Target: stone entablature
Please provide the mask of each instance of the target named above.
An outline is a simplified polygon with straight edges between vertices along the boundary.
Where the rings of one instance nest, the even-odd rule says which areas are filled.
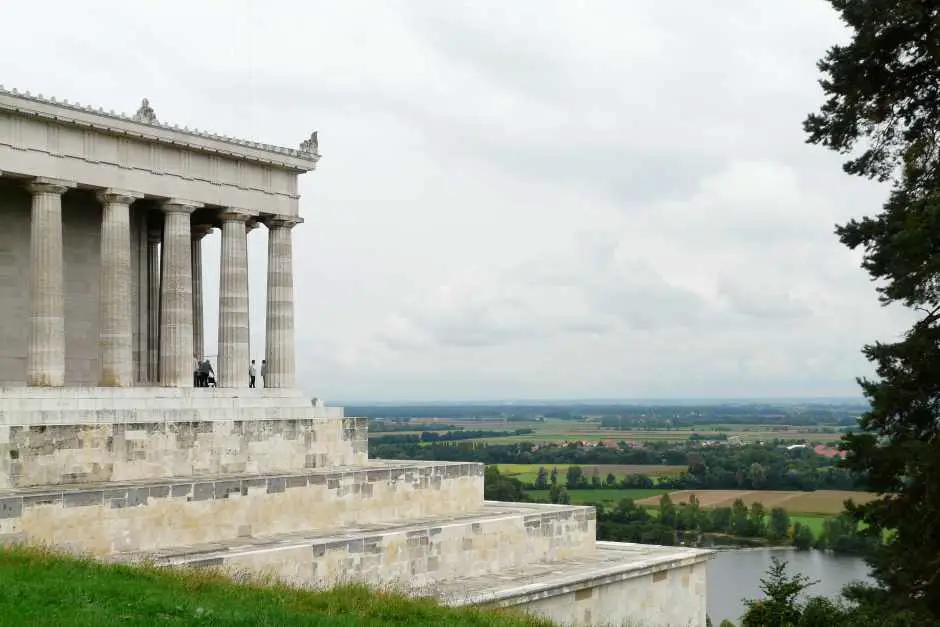
[[[297,174],[316,169],[319,153],[261,144],[161,124],[7,90],[0,88],[0,169],[26,176],[42,176],[73,181],[102,188],[114,187],[134,190],[156,197],[177,198],[281,215],[297,216]],[[317,147],[308,140],[300,145],[318,151]]]

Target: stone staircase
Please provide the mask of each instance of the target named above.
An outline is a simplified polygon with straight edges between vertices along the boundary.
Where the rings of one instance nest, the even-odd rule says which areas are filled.
[[[56,422],[54,405],[66,405],[45,390],[41,398],[0,401],[0,541],[37,542],[115,562],[147,562],[272,577],[299,586],[324,587],[355,581],[435,595],[450,604],[479,603],[521,607],[584,626],[647,612],[653,599],[677,617],[676,625],[704,623],[704,551],[597,542],[593,507],[483,501],[483,465],[475,463],[368,460],[365,421],[343,416],[341,410],[306,407],[297,396],[250,391],[243,405],[233,390],[85,391],[80,406],[62,409]],[[668,596],[689,599],[682,616],[668,600]],[[638,584],[656,589],[637,598]]]

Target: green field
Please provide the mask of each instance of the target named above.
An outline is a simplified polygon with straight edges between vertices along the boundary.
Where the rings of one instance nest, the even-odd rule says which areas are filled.
[[[239,584],[208,571],[191,571],[110,565],[58,556],[32,549],[6,548],[0,551],[0,623],[57,627],[109,627],[113,625],[148,627],[153,625],[184,626],[194,625],[272,627],[308,626],[357,627],[361,625],[410,627],[439,626],[516,627],[550,627],[550,623],[505,610],[486,610],[474,608],[446,608],[433,601],[409,598],[398,594],[380,592],[360,586],[346,586],[326,591],[306,591],[281,585]]]
[[[823,524],[828,516],[816,515],[790,514],[791,525],[798,522],[809,527],[812,532],[814,537],[818,537],[821,533],[823,529]]]
[[[610,472],[619,480],[628,475],[635,474],[640,474],[652,477],[659,476],[673,476],[685,471],[688,467],[681,465],[653,465],[619,464],[582,465],[576,464],[497,464],[500,473],[527,483],[534,483],[537,477],[539,468],[544,467],[550,475],[553,469],[557,469],[559,483],[564,485],[566,472],[570,466],[575,465],[580,466],[585,477],[590,480],[595,470],[603,482]]]

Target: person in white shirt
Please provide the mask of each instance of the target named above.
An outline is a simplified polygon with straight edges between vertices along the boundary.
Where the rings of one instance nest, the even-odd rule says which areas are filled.
[[[256,371],[255,360],[251,360],[249,368],[249,388],[255,388],[256,376]]]

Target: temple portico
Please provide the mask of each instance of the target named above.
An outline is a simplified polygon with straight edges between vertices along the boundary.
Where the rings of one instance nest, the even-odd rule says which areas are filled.
[[[181,199],[153,199],[133,190],[97,189],[81,182],[0,175],[0,208],[5,197],[29,197],[29,236],[25,242],[29,272],[28,327],[21,330],[28,337],[19,374],[8,360],[0,378],[9,385],[18,381],[30,387],[62,387],[68,385],[123,387],[142,385],[193,387],[193,357],[205,358],[202,238],[216,229],[221,235],[219,291],[218,355],[214,365],[218,387],[235,388],[248,387],[249,342],[248,235],[259,224],[268,228],[266,352],[268,387],[290,387],[294,384],[293,331],[293,289],[291,227],[300,221],[296,216],[271,215],[226,207],[216,207]],[[66,336],[69,315],[64,246],[73,242],[63,240],[63,209],[89,213],[84,237],[94,237],[91,215],[98,224],[97,338],[92,338],[97,348],[95,377],[69,381],[65,371],[71,348]],[[0,247],[10,251],[17,246],[0,235]],[[4,312],[7,323],[15,323],[17,311]]]
[[[213,362],[218,388],[248,388],[249,344],[248,236],[262,224],[268,231],[265,349],[266,387],[292,387],[295,381],[291,228],[302,220],[298,215],[297,175],[315,168],[317,159],[315,135],[298,149],[269,146],[160,124],[146,102],[133,118],[0,89],[0,212],[7,228],[0,232],[0,255],[6,276],[0,275],[0,387],[193,387],[194,358],[206,359],[202,238],[216,230],[221,238],[218,308],[218,353]]]

